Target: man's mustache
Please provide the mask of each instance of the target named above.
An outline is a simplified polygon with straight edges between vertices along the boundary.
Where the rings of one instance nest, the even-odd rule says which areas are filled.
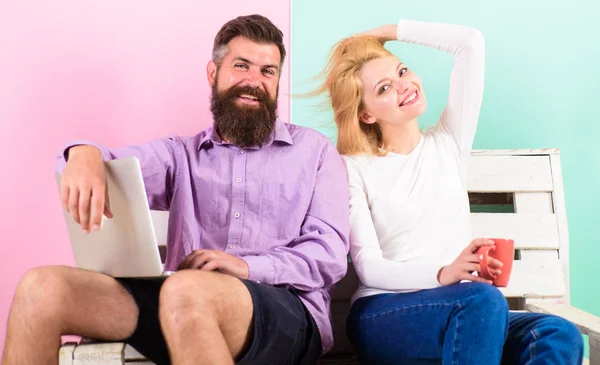
[[[256,87],[252,87],[248,85],[243,86],[239,86],[233,87],[226,91],[226,96],[229,98],[234,98],[242,96],[248,96],[257,100],[257,101],[262,103],[270,99],[269,95],[261,89]]]

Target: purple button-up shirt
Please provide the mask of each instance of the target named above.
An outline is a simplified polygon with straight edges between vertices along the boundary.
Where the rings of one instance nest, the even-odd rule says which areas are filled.
[[[128,156],[139,157],[150,209],[169,211],[168,244],[165,270],[175,270],[179,262],[196,249],[210,249],[221,250],[245,260],[249,267],[250,280],[294,289],[315,320],[321,335],[324,353],[334,344],[329,313],[332,286],[346,274],[349,230],[349,205],[345,167],[333,144],[324,136],[311,129],[278,121],[270,142],[261,148],[242,149],[222,141],[212,127],[192,137],[177,137],[155,140],[149,143],[110,150],[90,141],[75,141],[66,147],[88,143],[99,148],[105,161]],[[63,152],[59,158],[59,171],[64,165],[65,161]]]

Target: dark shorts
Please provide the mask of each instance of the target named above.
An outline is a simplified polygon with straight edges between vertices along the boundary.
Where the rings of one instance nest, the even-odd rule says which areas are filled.
[[[252,337],[249,344],[236,364],[277,365],[312,365],[316,363],[322,352],[320,335],[314,320],[301,301],[295,294],[286,289],[258,283],[247,280],[242,280],[250,292],[253,303],[253,326],[250,332]],[[130,292],[136,302],[139,309],[138,325],[132,336],[124,341],[143,355],[158,365],[168,365],[170,361],[166,343],[161,330],[158,314],[159,291],[165,279],[156,279],[148,280],[140,279],[117,279]]]

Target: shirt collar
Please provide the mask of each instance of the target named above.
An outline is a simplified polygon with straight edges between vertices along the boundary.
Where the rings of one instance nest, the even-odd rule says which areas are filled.
[[[271,145],[273,141],[283,142],[289,145],[293,145],[293,139],[285,123],[277,117],[275,125],[275,129],[271,136],[270,140],[264,145],[266,146]],[[211,143],[218,144],[224,144],[221,138],[216,131],[213,124],[207,131],[205,135],[201,140],[199,144],[198,149],[199,150]]]

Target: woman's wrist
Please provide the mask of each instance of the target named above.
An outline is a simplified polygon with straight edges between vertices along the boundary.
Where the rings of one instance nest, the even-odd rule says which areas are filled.
[[[386,41],[391,41],[399,39],[397,34],[398,28],[397,24],[391,24],[385,26],[385,37]]]

